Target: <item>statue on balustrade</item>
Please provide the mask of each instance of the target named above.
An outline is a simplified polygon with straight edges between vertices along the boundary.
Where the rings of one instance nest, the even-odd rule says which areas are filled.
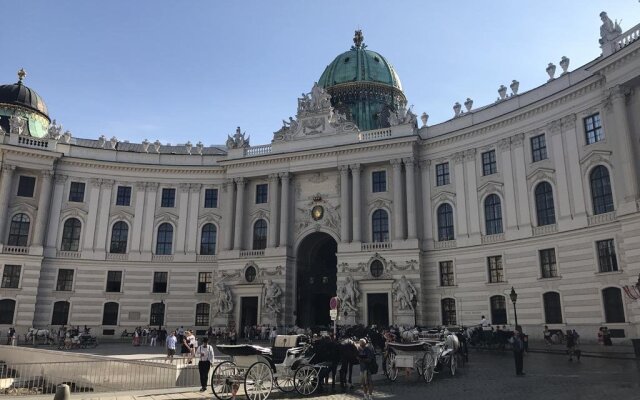
[[[600,44],[608,43],[614,40],[621,35],[622,31],[618,21],[612,21],[604,11],[600,13],[600,17],[603,23],[600,28],[600,36],[601,34]]]

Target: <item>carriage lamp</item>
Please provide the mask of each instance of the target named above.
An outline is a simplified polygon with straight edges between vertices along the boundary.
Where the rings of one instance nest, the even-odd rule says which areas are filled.
[[[518,296],[513,287],[511,289],[510,295],[509,295],[511,300],[513,304],[514,309],[515,329],[517,329],[518,328],[517,311],[516,305],[517,299]]]

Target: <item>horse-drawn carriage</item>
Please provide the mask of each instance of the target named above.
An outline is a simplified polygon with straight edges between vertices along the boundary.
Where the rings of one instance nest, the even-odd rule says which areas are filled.
[[[308,345],[308,338],[303,335],[277,335],[272,349],[251,345],[217,345],[218,349],[225,354],[231,356],[232,360],[223,362],[217,365],[212,374],[211,385],[214,395],[220,400],[228,400],[238,393],[242,384],[246,397],[250,400],[265,400],[270,394],[274,386],[286,393],[296,391],[303,396],[314,394],[320,383],[320,370],[325,366],[318,364],[312,364],[313,355],[307,355]]]

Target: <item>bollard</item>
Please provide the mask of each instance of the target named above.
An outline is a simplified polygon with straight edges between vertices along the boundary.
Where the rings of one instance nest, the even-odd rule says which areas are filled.
[[[68,385],[67,384],[63,384],[56,387],[56,393],[54,397],[54,400],[69,400],[70,398],[70,389]]]

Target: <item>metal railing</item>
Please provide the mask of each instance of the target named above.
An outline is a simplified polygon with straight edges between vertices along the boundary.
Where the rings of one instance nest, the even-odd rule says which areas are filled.
[[[195,358],[190,365],[187,358],[176,358],[169,362],[164,357],[140,360],[105,360],[65,362],[0,364],[0,395],[31,395],[55,393],[56,386],[64,383],[70,386],[71,391],[75,393],[165,389],[200,386],[198,366]],[[215,364],[226,360],[217,357]],[[215,365],[209,371],[210,375]]]

